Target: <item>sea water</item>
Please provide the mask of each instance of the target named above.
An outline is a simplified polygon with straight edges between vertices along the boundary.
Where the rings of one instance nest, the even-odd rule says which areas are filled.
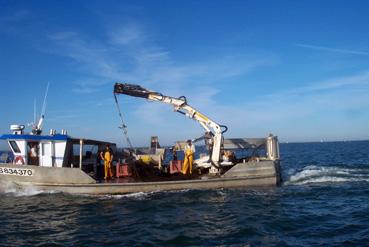
[[[369,141],[357,142],[301,143],[281,144],[283,180],[282,186],[276,188],[197,190],[185,190],[170,192],[137,193],[113,196],[108,195],[98,196],[72,195],[50,191],[38,191],[31,188],[22,191],[10,184],[3,185],[0,197],[0,246],[172,246],[364,246],[369,246]]]

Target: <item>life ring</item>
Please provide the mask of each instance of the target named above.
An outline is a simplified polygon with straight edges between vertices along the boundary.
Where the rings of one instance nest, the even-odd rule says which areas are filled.
[[[24,165],[25,164],[24,160],[22,156],[16,156],[16,158],[14,160],[14,164],[19,164]]]

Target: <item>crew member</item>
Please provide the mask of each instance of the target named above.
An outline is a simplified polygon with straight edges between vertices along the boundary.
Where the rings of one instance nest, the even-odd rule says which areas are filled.
[[[103,177],[104,169],[104,151],[100,150],[97,152],[96,165],[94,166],[95,168],[95,175],[97,179],[101,179]]]
[[[107,145],[102,157],[104,161],[104,168],[105,174],[104,179],[112,178],[113,176],[111,168],[113,157],[113,153],[109,146],[110,145]]]
[[[173,161],[177,161],[178,157],[177,159],[177,151],[175,146],[173,146],[171,152],[172,150],[172,159]]]
[[[209,162],[210,162],[212,158],[213,148],[213,142],[214,144],[213,136],[214,136],[212,132],[211,131],[207,131],[204,135],[205,145],[207,148],[209,152]]]
[[[30,147],[29,156],[29,164],[32,165],[38,165],[38,159],[37,144],[35,143],[30,143],[31,149]]]
[[[187,143],[184,150],[185,157],[183,166],[182,171],[183,174],[187,174],[188,167],[189,165],[189,173],[192,174],[192,168],[195,151],[195,146],[193,145],[191,140],[187,140]]]

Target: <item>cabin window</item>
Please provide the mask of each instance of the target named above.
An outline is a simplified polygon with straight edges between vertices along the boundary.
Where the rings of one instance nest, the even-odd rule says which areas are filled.
[[[51,156],[51,147],[50,143],[42,143],[42,155],[47,156]]]
[[[21,152],[16,142],[14,141],[9,141],[9,143],[14,153],[21,153]]]

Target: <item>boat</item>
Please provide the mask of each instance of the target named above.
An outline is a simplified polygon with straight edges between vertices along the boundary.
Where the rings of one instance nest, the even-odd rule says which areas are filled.
[[[43,120],[43,116],[30,132],[26,133],[24,125],[11,125],[11,133],[0,136],[1,140],[7,141],[14,157],[10,163],[0,163],[0,184],[12,184],[21,188],[31,187],[39,190],[50,191],[56,191],[75,194],[114,194],[191,189],[209,189],[243,187],[254,187],[277,186],[281,183],[281,172],[278,137],[271,134],[264,138],[238,138],[224,139],[219,126],[199,112],[193,110],[182,97],[176,99],[180,104],[179,109],[184,109],[190,111],[190,117],[200,122],[208,130],[207,126],[212,126],[215,130],[215,135],[211,135],[211,152],[201,154],[195,161],[192,175],[182,174],[183,160],[170,160],[167,165],[165,161],[170,158],[171,152],[169,148],[162,148],[154,145],[145,153],[131,147],[126,149],[118,149],[115,143],[84,138],[77,138],[69,136],[66,130],[62,130],[58,133],[52,129],[48,135],[42,134],[41,124]],[[107,147],[114,153],[113,170],[113,178],[105,180],[102,175],[102,167],[99,160],[100,152]],[[177,152],[183,152],[184,141],[175,143]],[[115,84],[115,92],[122,89]],[[204,137],[199,139],[205,140],[205,144],[209,144],[208,140]],[[141,97],[145,92],[140,88]],[[128,85],[132,94],[132,85]],[[134,91],[136,97],[137,86]],[[157,143],[157,139],[150,144]]]

